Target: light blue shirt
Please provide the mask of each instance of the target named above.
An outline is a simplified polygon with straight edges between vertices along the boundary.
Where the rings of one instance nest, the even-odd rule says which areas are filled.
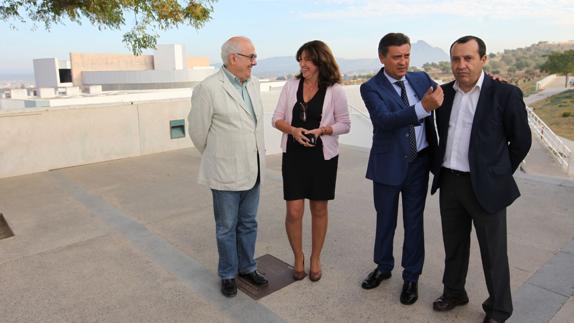
[[[424,109],[421,102],[405,77],[404,76],[401,80],[402,80],[405,86],[410,107],[414,107],[418,119],[422,120],[426,117],[432,115]],[[417,147],[417,152],[429,146],[427,141],[424,122],[421,122],[420,125],[414,126],[414,129],[416,137]],[[393,86],[400,98],[401,88],[395,82],[400,81],[395,79],[389,75],[384,71],[385,76]],[[415,104],[413,105],[413,101]]]
[[[243,82],[229,71],[224,65],[223,70],[225,74],[241,96],[247,108],[256,124],[257,122],[255,115],[255,112],[249,94],[247,90],[247,84],[249,80]]]

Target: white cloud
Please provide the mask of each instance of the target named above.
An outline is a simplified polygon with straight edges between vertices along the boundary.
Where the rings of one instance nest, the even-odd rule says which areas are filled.
[[[465,17],[507,19],[534,18],[546,19],[555,23],[570,25],[574,25],[574,0],[487,0],[472,2],[465,0],[437,0],[433,1],[411,0],[317,0],[316,2],[324,5],[326,9],[312,12],[300,13],[304,18],[315,19],[366,18],[373,17],[404,16],[434,15],[438,14]],[[336,5],[337,9],[333,9]]]

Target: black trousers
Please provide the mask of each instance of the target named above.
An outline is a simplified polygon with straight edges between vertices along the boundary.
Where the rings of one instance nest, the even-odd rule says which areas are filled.
[[[497,320],[507,320],[511,315],[513,310],[511,297],[509,267],[507,252],[507,241],[506,208],[494,214],[488,213],[481,208],[476,198],[472,187],[470,175],[456,174],[444,169],[441,172],[440,199],[440,209],[442,224],[443,239],[445,250],[445,269],[443,278],[444,290],[445,295],[456,296],[466,296],[465,283],[468,270],[470,245],[470,235],[473,223],[474,225],[480,249],[484,274],[488,291],[489,297],[483,304],[483,308],[487,315]]]

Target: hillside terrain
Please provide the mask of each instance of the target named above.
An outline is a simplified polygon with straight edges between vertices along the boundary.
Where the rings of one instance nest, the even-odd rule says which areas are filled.
[[[535,112],[557,135],[574,141],[574,90],[569,90],[530,105],[535,111]]]
[[[523,48],[508,50],[498,53],[489,53],[485,70],[493,74],[500,75],[511,83],[520,87],[523,91],[525,96],[534,92],[536,82],[549,74],[541,71],[540,67],[546,60],[546,56],[554,52],[562,52],[567,50],[574,49],[574,41],[556,43],[542,42]],[[446,61],[441,62],[427,63],[422,66],[423,70],[430,74],[434,78],[446,82],[453,79],[450,67],[450,63]]]

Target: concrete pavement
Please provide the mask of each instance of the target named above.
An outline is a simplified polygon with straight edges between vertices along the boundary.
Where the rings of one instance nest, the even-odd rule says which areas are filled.
[[[480,305],[487,295],[476,239],[473,235],[471,259],[467,283],[470,303],[447,313],[434,312],[430,304],[442,291],[441,280],[444,260],[437,195],[428,197],[425,218],[426,261],[419,285],[419,301],[411,306],[403,306],[398,300],[402,284],[399,265],[393,272],[393,277],[374,290],[366,291],[360,288],[360,282],[373,267],[372,252],[375,220],[370,183],[364,177],[368,154],[367,150],[344,146],[341,153],[336,198],[330,205],[330,223],[322,259],[323,277],[317,284],[304,279],[255,302],[242,293],[232,300],[220,296],[217,272],[217,257],[210,192],[196,183],[199,154],[190,149],[58,170],[0,180],[0,208],[16,235],[0,242],[0,322],[481,322],[483,315]],[[509,248],[512,286],[515,306],[514,322],[569,322],[574,315],[573,291],[574,287],[574,184],[571,180],[521,174],[516,176],[523,195],[508,211]],[[290,264],[292,255],[284,230],[284,205],[280,172],[281,160],[279,155],[269,156],[259,214],[259,231],[256,255],[271,254]],[[402,237],[402,223],[399,219],[395,241],[395,261],[400,264]],[[306,256],[310,253],[310,217],[307,209],[304,226]]]

